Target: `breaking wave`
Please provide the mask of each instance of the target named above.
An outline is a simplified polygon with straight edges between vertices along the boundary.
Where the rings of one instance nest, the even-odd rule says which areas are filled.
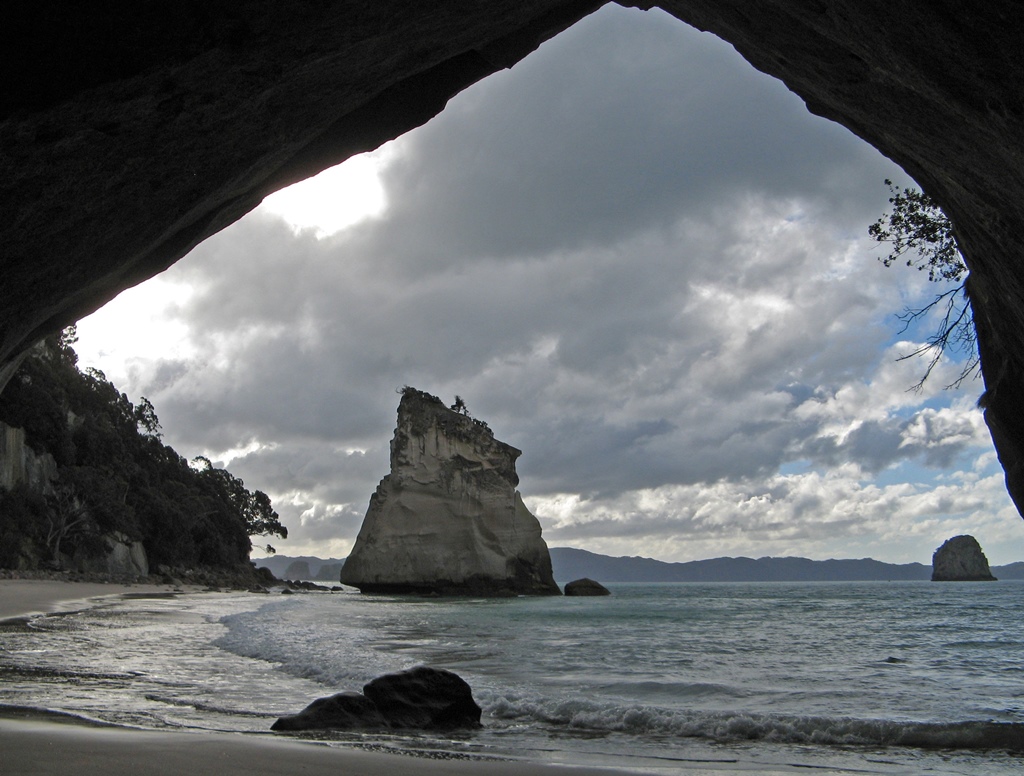
[[[536,702],[498,698],[487,705],[486,712],[495,719],[509,721],[527,721],[597,733],[612,732],[635,735],[672,736],[704,739],[720,743],[759,741],[772,743],[884,747],[896,746],[930,749],[999,750],[1024,753],[1024,724],[983,721],[967,721],[952,723],[905,722],[888,720],[776,715],[735,712],[686,712],[646,706],[602,707],[583,701]]]

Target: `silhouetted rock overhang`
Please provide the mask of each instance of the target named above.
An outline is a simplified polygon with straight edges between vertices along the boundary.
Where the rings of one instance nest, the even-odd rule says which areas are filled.
[[[83,4],[38,0],[0,11],[0,36],[6,60],[0,119],[0,370],[36,339],[94,311],[121,291],[162,271],[200,242],[252,210],[267,194],[398,136],[440,112],[451,95],[511,64],[604,3],[591,0],[465,0],[345,2],[242,0],[194,2],[103,0]],[[906,169],[952,218],[967,260],[985,384],[986,417],[1015,503],[1024,509],[1024,237],[1024,15],[1012,0],[973,2],[899,0],[666,0],[623,5],[658,7],[733,44],[752,65],[783,80],[814,112],[846,126]]]

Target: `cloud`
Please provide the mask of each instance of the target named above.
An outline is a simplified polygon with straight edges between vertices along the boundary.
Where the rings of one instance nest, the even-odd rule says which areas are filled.
[[[862,220],[877,213],[849,195],[850,183],[879,186],[879,176],[892,167],[837,125],[810,119],[801,101],[777,81],[750,68],[722,41],[681,24],[658,10],[646,14],[610,7],[587,19],[516,66],[456,98],[439,118],[402,141],[403,158],[389,168],[384,181],[392,207],[382,257],[435,267],[466,257],[496,259],[618,242],[638,231],[672,227],[683,210],[701,218],[719,205],[750,193],[806,197],[809,206],[844,215],[860,229]]]
[[[661,548],[655,555],[669,560],[736,555],[754,556],[873,557],[898,562],[930,562],[930,552],[951,536],[966,532],[982,537],[992,563],[1015,561],[1020,519],[1008,500],[1000,474],[959,479],[929,488],[903,483],[881,486],[865,480],[857,467],[843,466],[824,474],[779,475],[756,481],[722,482],[711,485],[671,486],[632,492],[612,500],[591,503],[570,493],[526,500],[542,519],[548,543],[579,545],[611,555],[651,555],[651,547]]]
[[[968,392],[908,394],[921,365],[895,358],[915,344],[896,341],[890,313],[929,292],[920,277],[882,268],[865,229],[886,207],[885,177],[906,179],[890,162],[835,124],[810,116],[798,98],[739,59],[729,45],[663,15],[608,6],[507,72],[496,74],[453,99],[443,114],[378,155],[385,210],[330,235],[299,229],[262,209],[204,243],[162,277],[179,291],[160,319],[182,338],[172,351],[141,353],[125,362],[125,390],[154,400],[168,441],[188,456],[246,449],[229,464],[246,484],[269,492],[293,534],[281,551],[344,554],[386,464],[400,386],[409,384],[451,400],[456,393],[504,440],[522,449],[521,487],[549,525],[549,539],[675,559],[710,556],[757,545],[797,554],[843,554],[844,541],[891,555],[931,544],[935,532],[887,544],[888,520],[906,520],[907,537],[923,525],[946,526],[952,518],[926,517],[926,504],[958,519],[1000,514],[1006,504],[988,473],[968,487],[936,483],[936,475],[991,447]]]

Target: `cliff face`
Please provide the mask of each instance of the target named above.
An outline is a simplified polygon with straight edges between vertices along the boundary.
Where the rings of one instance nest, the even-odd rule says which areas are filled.
[[[55,483],[59,483],[59,468],[51,453],[37,454],[26,442],[25,429],[11,427],[0,420],[0,493],[22,486],[41,497],[56,496]],[[81,572],[94,572],[118,576],[146,576],[149,572],[148,560],[142,543],[119,531],[102,533],[92,545],[77,547],[67,566]],[[29,567],[38,563],[39,558],[33,558],[31,543],[20,537],[19,543],[24,553],[21,565]],[[14,538],[7,525],[4,516],[0,514],[0,541]]]
[[[932,581],[995,581],[996,578],[992,575],[988,561],[978,541],[971,535],[963,535],[950,538],[933,553],[933,566]]]
[[[487,425],[449,409],[436,397],[406,388],[399,406],[397,427],[391,445],[391,473],[382,479],[372,497],[356,543],[339,576],[341,582],[366,592],[435,593],[446,595],[478,595],[559,594],[540,524],[521,501],[514,463],[521,451],[495,439]]]
[[[0,568],[31,570],[44,568],[116,575],[146,576],[151,560],[156,568],[209,571],[234,577],[228,584],[250,584],[255,581],[248,559],[252,535],[287,535],[265,494],[249,491],[239,479],[211,465],[192,467],[183,457],[161,442],[155,410],[145,399],[138,408],[110,382],[77,369],[77,357],[67,340],[50,337],[22,360],[17,373],[0,395]]]
[[[23,429],[11,427],[0,420],[0,489],[10,490],[19,485],[25,485],[32,491],[45,495],[53,495],[53,481],[57,479],[57,466],[53,456],[48,453],[38,455],[25,443],[25,433]]]
[[[449,98],[477,80],[508,67],[597,7],[603,0],[493,0],[485,4],[438,0],[428,6],[401,0],[352,3],[252,0],[192,4],[114,0],[100,4],[38,0],[2,14],[0,29],[10,67],[0,111],[0,242],[4,247],[3,281],[0,285],[0,386],[11,371],[5,365],[41,337],[93,311],[124,289],[156,274],[258,204],[265,195],[398,136],[440,112]],[[656,7],[728,41],[757,68],[779,78],[817,113],[842,124],[900,164],[951,216],[971,273],[969,285],[986,388],[985,415],[1015,503],[1024,512],[1024,249],[1024,181],[1020,139],[1024,134],[1024,24],[1018,4],[1009,0],[929,4],[918,0],[622,0],[622,5]]]

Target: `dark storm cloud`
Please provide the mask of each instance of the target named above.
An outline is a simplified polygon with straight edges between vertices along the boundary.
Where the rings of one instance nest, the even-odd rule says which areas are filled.
[[[508,71],[453,101],[445,113],[409,138],[405,157],[390,168],[384,182],[393,202],[389,231],[377,242],[382,258],[422,261],[432,270],[463,258],[510,257],[619,242],[635,231],[672,225],[682,212],[703,218],[721,201],[753,193],[769,193],[774,197],[798,197],[858,224],[875,212],[848,191],[865,181],[876,187],[890,166],[835,124],[809,121],[804,104],[779,82],[755,72],[719,40],[678,23],[658,11],[644,14],[609,7]]]
[[[835,466],[847,461],[854,461],[867,472],[876,473],[898,460],[906,457],[906,451],[899,449],[903,439],[903,424],[895,420],[867,421],[852,431],[842,440],[832,437],[821,437],[807,441],[800,449],[801,455],[822,466]]]
[[[896,175],[892,165],[840,127],[809,116],[800,100],[741,61],[727,45],[664,16],[609,6],[516,66],[460,94],[437,119],[401,140],[382,176],[389,204],[386,213],[321,241],[259,212],[206,242],[171,271],[195,291],[176,314],[189,327],[195,358],[139,366],[133,380],[156,403],[169,440],[188,454],[252,447],[229,465],[250,486],[274,493],[296,536],[309,541],[354,534],[371,491],[386,472],[399,388],[407,383],[451,401],[456,393],[503,439],[525,451],[519,467],[525,493],[580,493],[600,504],[625,504],[631,491],[671,486],[705,488],[772,475],[789,460],[805,459],[824,467],[853,462],[872,472],[908,456],[943,466],[978,437],[951,413],[922,421],[872,417],[844,437],[831,426],[850,425],[871,401],[884,405],[911,383],[870,390],[864,384],[887,370],[885,311],[899,308],[898,292],[865,248],[852,242],[885,207],[884,177]],[[674,506],[626,525],[621,514],[559,524],[554,537],[667,535],[680,530]],[[809,488],[776,493],[793,502],[787,512],[741,515],[752,531],[800,534],[784,521],[820,509],[827,499]],[[727,517],[725,509],[704,513],[694,490],[691,525],[703,530]],[[843,402],[850,385],[870,397]]]

